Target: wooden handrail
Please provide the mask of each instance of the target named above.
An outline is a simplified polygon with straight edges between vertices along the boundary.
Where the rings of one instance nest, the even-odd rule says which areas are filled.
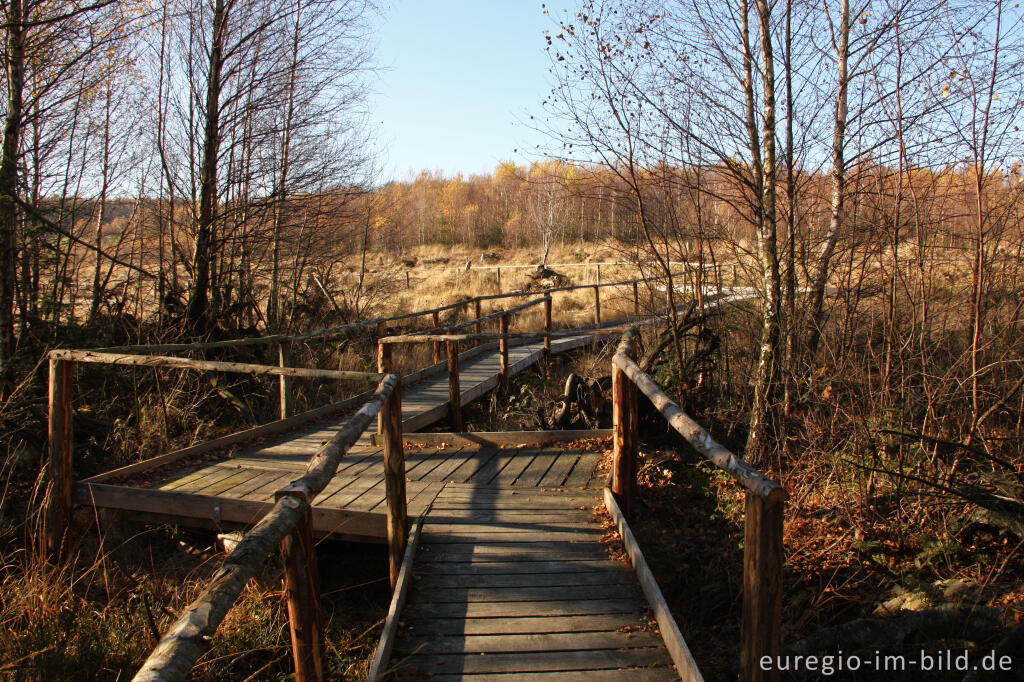
[[[304,476],[278,492],[274,507],[242,539],[215,574],[201,594],[167,631],[133,679],[137,682],[176,682],[185,679],[198,658],[209,648],[211,638],[249,580],[254,576],[269,556],[291,533],[307,531],[299,526],[309,515],[310,503],[324,488],[336,472],[340,460],[399,389],[400,377],[390,373],[380,383],[376,392],[333,438],[321,447],[310,461]],[[316,670],[323,670],[322,662],[315,662],[317,643],[296,643],[293,623],[293,647],[297,660],[297,679],[312,680]],[[298,659],[300,650],[308,659],[305,666]],[[286,584],[286,591],[291,599],[293,591]],[[314,601],[307,608],[320,608]],[[289,610],[300,605],[289,602]]]
[[[269,375],[346,380],[380,381],[385,375],[378,373],[363,372],[344,370],[332,370],[214,361],[200,360],[170,356],[106,353],[89,350],[52,350],[49,354],[50,360],[63,360],[83,363],[137,366],[155,368],[170,368],[205,371],[215,371],[255,375]]]
[[[504,337],[517,340],[538,340],[550,338],[561,338],[583,336],[605,336],[620,335],[629,327],[620,326],[595,329],[525,332],[511,332],[505,336],[499,333],[465,334],[423,334],[399,335],[384,337],[378,340],[379,344],[430,343],[437,341],[493,341],[500,340]]]
[[[633,284],[635,304],[637,299],[636,284],[665,278],[661,275],[604,283],[571,285],[530,292],[508,292],[478,296],[442,306],[388,317],[379,317],[329,328],[292,335],[283,335],[279,334],[217,341],[174,344],[140,344],[90,349],[99,352],[128,353],[151,352],[181,352],[246,347],[278,343],[282,341],[301,342],[329,338],[367,327],[429,315],[435,316],[434,324],[437,328],[437,317],[439,313],[484,301],[555,293],[596,287],[601,288]]]
[[[624,333],[613,359],[613,434],[612,490],[626,515],[634,483],[638,430],[637,391],[643,392],[671,425],[697,452],[734,477],[747,491],[744,519],[743,593],[740,653],[741,678],[746,682],[758,682],[778,679],[778,670],[766,671],[760,665],[763,656],[776,657],[781,647],[782,576],[784,560],[783,534],[784,510],[788,494],[782,486],[736,456],[714,439],[711,434],[683,412],[631,358],[636,331],[630,330]]]

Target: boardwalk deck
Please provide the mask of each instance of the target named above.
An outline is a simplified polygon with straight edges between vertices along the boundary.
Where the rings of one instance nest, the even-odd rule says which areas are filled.
[[[670,655],[647,614],[647,606],[632,569],[610,558],[600,540],[605,531],[595,520],[595,508],[602,500],[598,488],[532,489],[449,483],[437,494],[425,518],[415,556],[405,608],[397,618],[390,653],[376,665],[380,678],[447,680],[517,679],[558,680],[678,680]]]

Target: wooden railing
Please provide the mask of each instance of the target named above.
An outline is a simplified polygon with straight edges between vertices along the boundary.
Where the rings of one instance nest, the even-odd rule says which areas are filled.
[[[74,472],[73,451],[73,372],[75,363],[79,363],[237,373],[255,376],[264,375],[276,375],[283,379],[294,376],[334,380],[380,381],[385,375],[376,373],[286,367],[241,363],[198,360],[178,357],[101,352],[88,350],[54,350],[49,353],[48,431],[49,457],[48,463],[49,491],[45,502],[43,538],[48,554],[55,556],[60,554],[73,507]]]
[[[407,509],[401,424],[400,376],[388,373],[380,382],[375,393],[332,439],[322,446],[308,463],[305,475],[277,492],[274,506],[241,540],[207,584],[204,590],[168,629],[134,678],[138,682],[177,682],[186,678],[196,661],[209,647],[212,636],[247,584],[256,574],[275,548],[280,547],[284,566],[284,590],[288,613],[296,681],[326,680],[324,628],[319,604],[320,596],[312,531],[312,502],[334,476],[342,457],[380,413],[388,426],[385,430],[384,452],[390,572],[392,588],[397,580],[408,537]]]
[[[784,561],[783,538],[784,509],[788,494],[779,484],[734,455],[684,412],[664,392],[632,359],[635,330],[626,330],[613,358],[612,377],[613,407],[613,445],[612,490],[623,513],[628,516],[634,491],[638,442],[638,391],[646,395],[668,422],[698,453],[735,478],[746,490],[743,571],[743,595],[740,652],[741,679],[747,682],[776,679],[779,673],[763,671],[759,663],[763,656],[777,657],[781,644],[782,570]]]

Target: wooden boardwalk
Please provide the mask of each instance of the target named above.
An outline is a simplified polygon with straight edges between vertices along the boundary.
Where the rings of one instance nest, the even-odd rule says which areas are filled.
[[[573,433],[424,434],[416,431],[445,417],[448,411],[448,376],[440,365],[413,376],[401,394],[408,517],[424,519],[403,565],[406,586],[395,592],[406,600],[386,625],[387,644],[374,667],[378,677],[421,679],[655,680],[678,679],[672,656],[653,623],[645,592],[628,563],[611,558],[602,539],[606,532],[596,517],[606,480],[597,467],[610,432]],[[192,524],[221,530],[249,527],[272,509],[278,492],[303,475],[312,456],[347,424],[348,403],[177,452],[84,480],[74,490],[80,504],[132,513],[132,519]],[[312,502],[312,531],[320,536],[382,543],[387,536],[384,456],[374,438],[365,434],[343,457],[336,473]],[[499,353],[492,343],[463,352],[459,371],[462,404],[471,403],[498,386]],[[542,341],[509,348],[509,375],[520,372],[544,357]],[[563,352],[592,342],[583,336],[554,340],[551,352]]]
[[[283,427],[266,436],[260,426],[238,444],[216,447],[216,441],[86,479],[76,486],[75,499],[79,504],[131,512],[138,520],[169,521],[221,529],[250,526],[272,507],[275,493],[303,473],[312,455],[345,425],[344,409]],[[581,453],[527,450],[516,458],[496,447],[465,447],[409,448],[406,453],[410,516],[422,515],[446,481],[487,485],[510,485],[520,473],[535,486],[562,486],[581,457]],[[349,451],[331,482],[314,501],[314,532],[343,539],[380,542],[386,537],[383,452],[367,434]],[[422,372],[420,379],[403,391],[403,427],[407,434],[440,420],[448,413],[448,378],[440,366]],[[497,386],[499,355],[489,344],[465,351],[460,368],[462,404],[469,404]],[[543,358],[543,343],[531,343],[509,348],[509,374],[519,373]],[[590,342],[587,337],[571,337],[552,342],[552,352],[563,352]],[[589,477],[597,457],[593,454],[577,471],[576,477]],[[550,463],[547,473],[535,477],[541,462]],[[536,457],[537,462],[529,472],[524,471]],[[573,479],[573,485],[587,482]]]
[[[398,618],[389,659],[380,661],[381,678],[467,681],[499,678],[503,680],[678,680],[669,652],[647,614],[648,609],[636,577],[627,564],[612,559],[600,541],[605,532],[595,519],[595,508],[601,500],[599,487],[530,489],[449,483],[439,492],[427,514],[418,540],[405,607]]]

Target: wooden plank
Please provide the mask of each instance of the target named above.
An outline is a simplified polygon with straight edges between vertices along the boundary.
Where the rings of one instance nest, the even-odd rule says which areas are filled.
[[[76,486],[75,503],[97,507],[157,514],[184,519],[192,518],[212,521],[216,525],[227,523],[248,525],[256,522],[273,507],[272,503],[241,499],[208,496],[151,489],[140,489],[100,484],[89,484],[81,483]],[[367,515],[338,510],[315,509],[313,511],[314,529],[322,532],[342,528],[348,537],[384,537],[383,515]]]
[[[595,542],[595,537],[600,537],[600,533],[578,530],[530,532],[516,532],[510,531],[487,533],[469,533],[465,535],[443,534],[432,535],[428,529],[423,540],[424,544],[452,544],[469,543],[476,544],[484,542],[495,544],[505,544],[550,542],[591,543]],[[353,504],[345,507],[351,509],[357,507]]]
[[[539,486],[540,482],[551,466],[558,459],[559,451],[548,448],[540,452],[518,478],[516,485],[520,487],[535,487]]]
[[[563,487],[569,474],[579,458],[581,453],[575,450],[570,451],[562,451],[559,457],[552,465],[547,473],[541,481],[539,485],[542,487]]]
[[[623,570],[615,570],[610,566],[587,572],[559,573],[561,572],[529,574],[524,573],[460,575],[440,574],[431,575],[425,574],[417,576],[416,585],[417,589],[454,588],[491,588],[579,586],[635,585],[635,578],[630,572]]]
[[[549,601],[585,599],[637,599],[641,597],[639,589],[631,585],[604,585],[600,586],[533,586],[478,588],[439,588],[430,590],[428,594],[417,593],[410,596],[410,603],[429,603],[435,605],[446,603],[470,603],[524,601]]]
[[[599,570],[628,571],[623,564],[606,559],[557,560],[553,559],[490,562],[458,561],[431,562],[423,559],[417,563],[417,574],[421,576],[442,575],[477,576],[524,574],[533,575],[552,573],[585,573]]]
[[[606,508],[617,526],[647,601],[657,621],[664,642],[682,680],[689,682],[703,682],[703,678],[653,575],[624,515],[619,508],[612,490],[606,487],[604,491]]]
[[[669,665],[671,660],[663,648],[634,649],[492,654],[484,656],[411,656],[405,659],[398,670],[401,675],[405,671],[425,674],[456,673],[507,673],[542,672],[564,670],[598,670],[610,668],[662,665]]]
[[[290,474],[283,473],[278,471],[265,471],[257,470],[256,476],[227,490],[222,492],[221,495],[240,499],[251,492],[265,485],[270,485],[275,481],[281,481],[286,478],[291,478]],[[282,487],[287,481],[280,483],[278,487]]]
[[[606,438],[612,435],[612,429],[595,429],[589,430],[518,431],[495,432],[445,433],[410,433],[406,435],[406,443],[412,445],[437,445],[444,443],[451,445],[540,445],[558,442],[568,442],[583,439]]]
[[[467,603],[434,603],[408,604],[404,613],[406,618],[427,617],[486,618],[552,617],[557,616],[586,616],[608,614],[633,614],[640,618],[639,604],[633,597],[624,599],[580,599],[537,601],[475,602]]]
[[[488,655],[502,653],[573,652],[595,650],[661,647],[660,637],[649,632],[619,632],[612,630],[603,632],[524,634],[500,634],[433,636],[420,635],[399,637],[394,648],[395,653],[439,654]]]
[[[512,523],[475,519],[453,523],[438,523],[431,516],[428,520],[426,533],[433,539],[436,535],[460,535],[476,537],[482,540],[489,540],[499,535],[518,537],[524,534],[535,534],[539,532],[552,533],[568,533],[596,539],[604,534],[604,530],[594,525],[587,525],[576,522],[555,521],[543,523]]]
[[[368,682],[375,682],[380,679],[390,660],[391,652],[398,633],[399,620],[404,609],[409,587],[411,583],[412,572],[422,524],[422,519],[418,519],[411,531],[408,544],[406,548],[397,581],[393,588],[392,597],[382,634],[371,661],[368,678]]]
[[[583,453],[580,456],[565,482],[564,485],[567,489],[578,488],[585,488],[600,483],[594,481],[597,466],[600,459],[600,454],[589,454]]]
[[[531,672],[522,674],[508,673],[496,677],[489,674],[431,674],[430,678],[431,682],[493,682],[497,679],[501,682],[593,682],[598,679],[605,679],[626,682],[661,682],[679,679],[672,667],[663,667],[649,668],[608,668],[584,671]]]
[[[187,476],[159,486],[159,489],[169,491],[192,492],[213,484],[236,473],[236,469],[228,467],[221,467],[209,466],[200,469]]]
[[[640,614],[619,613],[617,614],[594,614],[582,616],[543,616],[508,618],[407,618],[407,624],[412,625],[415,632],[421,635],[474,635],[497,634],[538,634],[562,632],[579,632],[634,629],[645,626],[647,622]]]
[[[245,482],[257,476],[260,472],[250,469],[235,469],[235,473],[214,483],[208,484],[200,488],[182,490],[182,492],[200,492],[207,495],[219,495],[237,485]]]

